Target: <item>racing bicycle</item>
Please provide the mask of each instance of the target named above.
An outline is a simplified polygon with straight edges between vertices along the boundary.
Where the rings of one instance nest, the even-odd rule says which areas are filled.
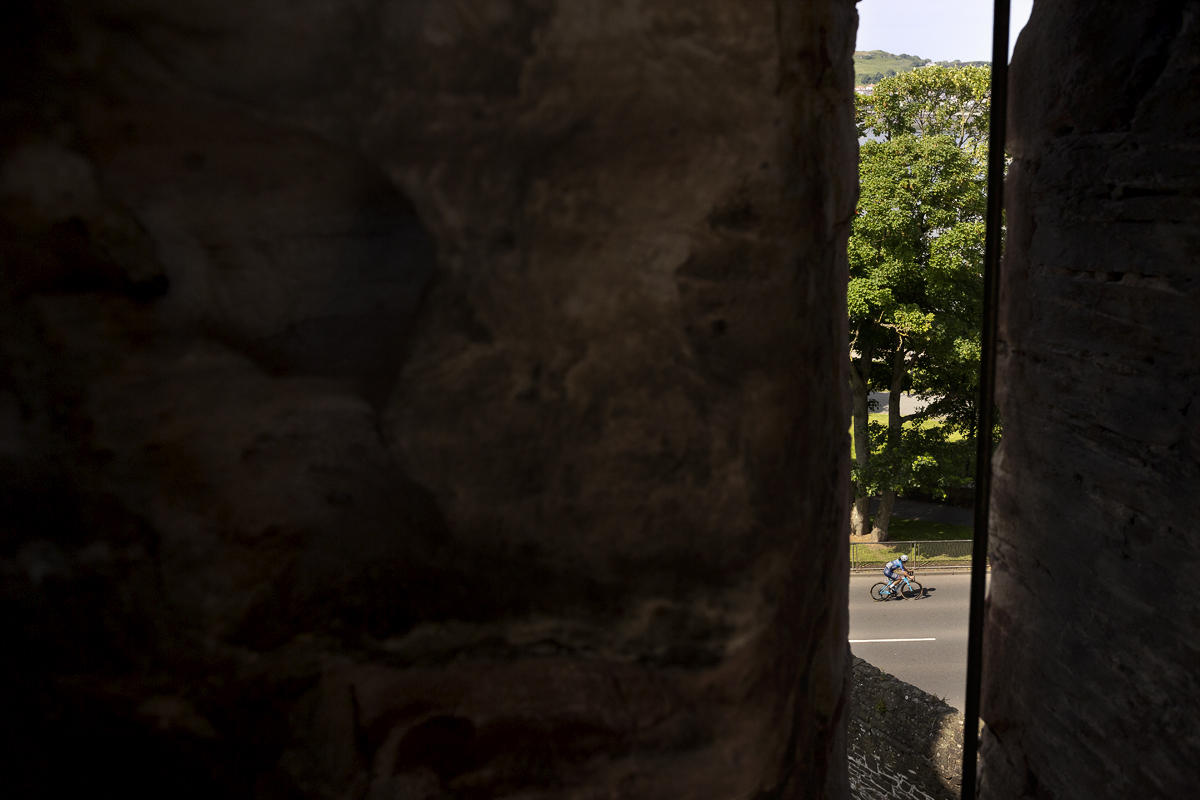
[[[909,570],[910,576],[901,576],[890,582],[880,582],[871,587],[870,592],[871,598],[876,601],[884,601],[894,599],[920,599],[923,595],[923,590],[920,584],[911,576],[915,574],[915,570]]]

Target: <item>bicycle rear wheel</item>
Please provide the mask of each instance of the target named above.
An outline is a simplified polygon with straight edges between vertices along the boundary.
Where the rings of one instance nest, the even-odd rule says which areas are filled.
[[[870,591],[870,595],[873,600],[879,602],[887,599],[891,595],[882,593],[886,588],[888,584],[880,582],[871,587]]]
[[[906,599],[917,599],[923,597],[923,590],[920,584],[914,580],[910,580],[905,584],[901,584],[899,595]]]

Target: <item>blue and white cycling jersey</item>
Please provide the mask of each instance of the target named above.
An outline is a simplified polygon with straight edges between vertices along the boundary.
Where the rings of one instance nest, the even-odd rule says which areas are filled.
[[[895,570],[904,568],[904,563],[899,559],[886,563],[883,569],[885,575],[890,579],[895,577],[894,572]]]

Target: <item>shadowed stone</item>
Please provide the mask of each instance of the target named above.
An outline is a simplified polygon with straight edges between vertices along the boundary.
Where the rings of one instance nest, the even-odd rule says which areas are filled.
[[[11,11],[2,32],[7,85],[0,111],[0,237],[3,261],[0,369],[0,619],[7,648],[4,751],[21,767],[3,776],[14,796],[58,796],[90,787],[182,797],[846,797],[846,528],[845,247],[855,182],[851,95],[854,4],[848,0],[792,4],[657,0],[638,4],[555,2],[99,2]]]
[[[1197,393],[1200,388],[1200,259],[1200,171],[1195,139],[1200,126],[1200,33],[1195,2],[1038,2],[1013,56],[1010,150],[1014,158],[1006,190],[1009,228],[1002,292],[999,398],[1004,427],[993,509],[991,593],[986,624],[982,798],[1176,798],[1195,794],[1200,741],[1195,723],[1200,616],[1196,614],[1194,565],[1200,563]]]

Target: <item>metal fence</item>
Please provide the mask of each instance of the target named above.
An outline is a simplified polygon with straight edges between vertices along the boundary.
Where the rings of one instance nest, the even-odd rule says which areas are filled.
[[[910,563],[918,569],[963,568],[970,566],[972,555],[972,540],[948,540],[944,541],[891,541],[879,543],[850,543],[851,572],[879,570],[884,564],[904,554],[909,555]]]

